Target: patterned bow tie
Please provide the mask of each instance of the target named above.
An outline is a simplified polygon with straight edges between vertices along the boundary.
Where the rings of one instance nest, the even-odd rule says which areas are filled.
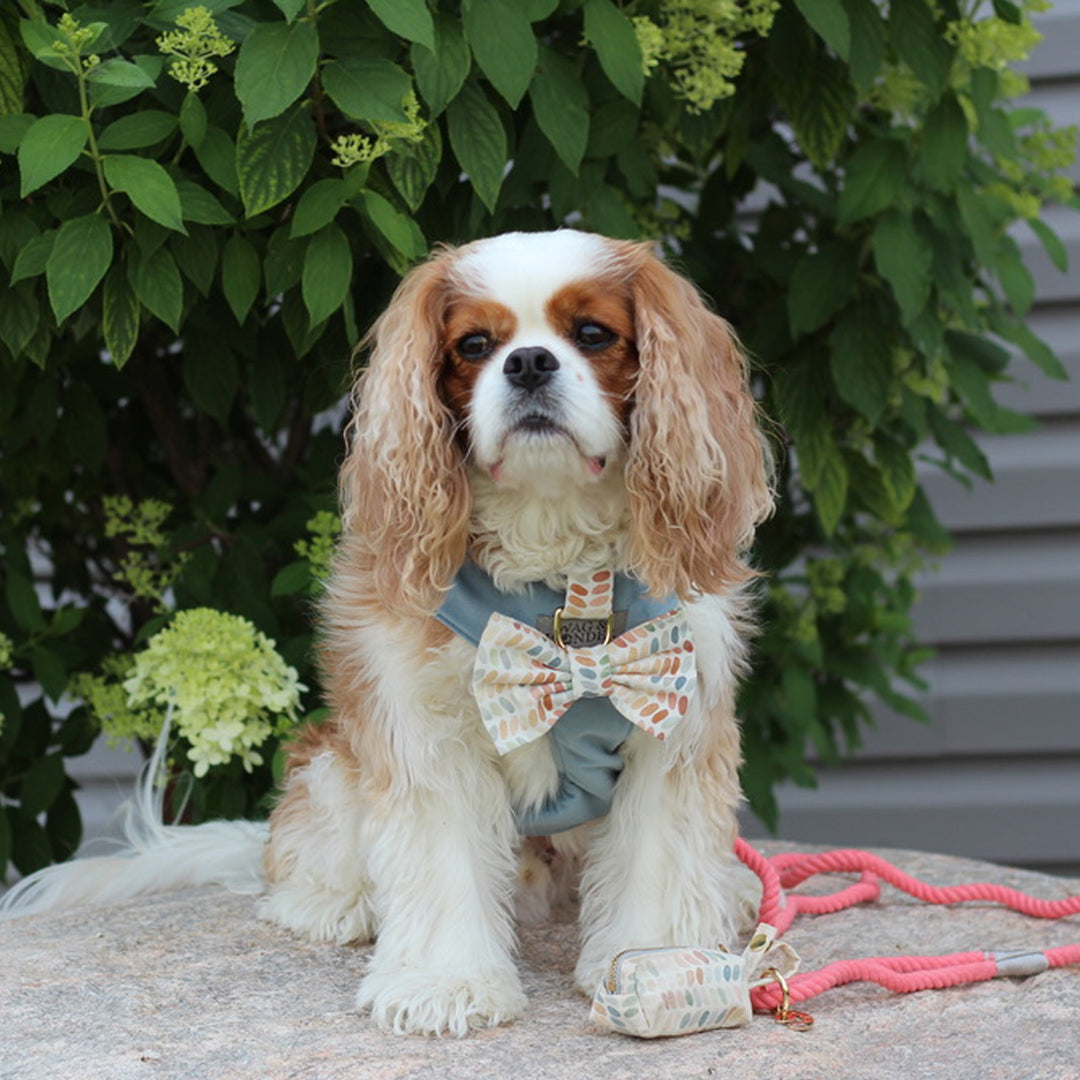
[[[630,629],[606,643],[577,648],[563,646],[559,632],[555,642],[533,627],[498,613],[491,615],[479,644],[471,685],[487,730],[501,755],[544,735],[579,698],[608,697],[614,707],[635,725],[662,740],[686,713],[696,688],[696,664],[687,619],[680,608]],[[566,603],[555,622],[584,619],[610,623],[613,573],[601,570],[584,582],[569,582]]]

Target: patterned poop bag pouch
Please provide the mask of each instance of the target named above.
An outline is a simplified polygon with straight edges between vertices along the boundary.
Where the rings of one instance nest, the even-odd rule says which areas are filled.
[[[777,930],[766,922],[759,925],[746,948],[740,955],[722,949],[712,950],[683,947],[662,947],[631,949],[616,954],[592,1001],[591,1020],[598,1025],[624,1034],[647,1038],[685,1034],[723,1027],[735,1027],[748,1023],[752,1014],[750,990],[773,981],[773,971],[786,978],[798,969],[799,957],[789,945],[775,942]]]

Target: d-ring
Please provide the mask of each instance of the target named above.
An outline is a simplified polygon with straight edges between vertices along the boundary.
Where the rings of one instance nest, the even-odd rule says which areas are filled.
[[[774,1012],[774,1021],[797,1031],[806,1031],[814,1024],[814,1018],[808,1013],[790,1009],[791,997],[789,985],[784,975],[778,970],[773,967],[763,972],[763,976],[770,977],[780,986],[782,996],[781,1003]]]

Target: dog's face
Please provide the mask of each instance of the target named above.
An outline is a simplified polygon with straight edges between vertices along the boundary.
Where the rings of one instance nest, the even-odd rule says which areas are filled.
[[[750,574],[740,557],[756,525],[771,509],[771,493],[744,359],[727,324],[707,309],[694,287],[656,257],[649,246],[568,230],[543,233],[510,233],[440,252],[408,275],[372,331],[370,364],[358,384],[349,456],[342,470],[343,522],[352,542],[371,561],[381,603],[404,610],[428,612],[465,558],[470,541],[476,469],[488,474],[496,490],[512,489],[518,506],[523,493],[543,500],[586,497],[597,480],[623,485],[628,511],[624,566],[657,593],[685,597],[722,590]]]
[[[624,460],[639,364],[631,287],[606,240],[589,234],[567,231],[551,234],[506,234],[468,248],[452,269],[453,286],[440,334],[445,359],[440,392],[462,427],[474,465],[488,471],[495,483],[518,485],[557,478],[560,483],[595,480]]]

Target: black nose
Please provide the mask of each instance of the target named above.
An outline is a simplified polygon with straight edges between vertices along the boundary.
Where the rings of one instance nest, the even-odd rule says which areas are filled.
[[[508,355],[504,363],[503,372],[512,385],[530,391],[542,386],[551,380],[553,373],[559,369],[559,362],[550,351],[542,347],[523,347],[515,350]]]

